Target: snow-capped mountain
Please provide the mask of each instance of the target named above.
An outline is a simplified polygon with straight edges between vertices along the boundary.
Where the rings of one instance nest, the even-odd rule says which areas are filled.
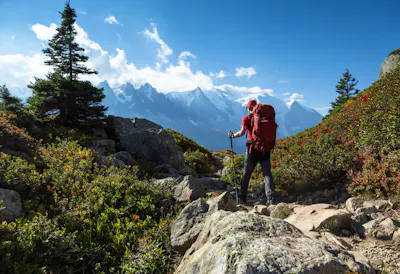
[[[218,89],[203,91],[199,88],[185,92],[173,92],[166,94],[160,93],[148,83],[136,89],[129,82],[119,87],[111,88],[106,80],[97,86],[103,88],[106,96],[103,102],[108,108],[108,114],[130,118],[134,117],[145,118],[161,125],[166,128],[172,128],[193,139],[200,144],[212,150],[226,149],[230,146],[227,134],[230,130],[235,132],[240,129],[242,117],[247,114],[245,107],[248,100],[255,99],[261,103],[271,104],[275,109],[278,126],[278,138],[288,136],[315,125],[323,118],[319,113],[295,102],[289,108],[284,102],[262,90],[248,91],[239,91],[226,87]],[[244,152],[246,143],[244,139],[235,139],[235,150],[240,153]]]
[[[309,128],[314,126],[322,121],[322,115],[315,110],[311,109],[296,101],[294,101],[290,106],[289,110],[284,117],[285,125],[290,135],[293,135],[304,130],[304,129]]]

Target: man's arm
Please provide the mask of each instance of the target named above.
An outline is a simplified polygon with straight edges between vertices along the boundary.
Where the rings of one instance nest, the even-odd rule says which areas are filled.
[[[242,136],[245,135],[246,131],[247,131],[247,127],[246,126],[242,126],[241,130],[240,130],[237,132],[233,134],[232,133],[233,138],[237,138]]]

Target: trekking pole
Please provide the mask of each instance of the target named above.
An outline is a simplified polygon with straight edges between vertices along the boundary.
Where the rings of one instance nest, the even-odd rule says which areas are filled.
[[[234,158],[233,143],[233,139],[232,134],[233,134],[230,130],[230,133],[232,133],[230,139],[231,146],[231,150],[233,162],[234,179],[235,189],[236,196],[236,200],[237,204],[239,202],[238,191],[238,187],[236,177],[236,171]]]

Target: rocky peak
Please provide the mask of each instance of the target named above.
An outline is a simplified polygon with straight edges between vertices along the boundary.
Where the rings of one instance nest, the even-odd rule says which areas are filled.
[[[388,72],[392,71],[399,63],[400,57],[400,49],[398,49],[389,54],[388,56],[383,62],[381,66],[380,71],[379,79],[380,79],[385,76]]]

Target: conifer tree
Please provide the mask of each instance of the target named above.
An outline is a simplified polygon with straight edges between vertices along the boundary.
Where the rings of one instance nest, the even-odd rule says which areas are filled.
[[[81,54],[84,50],[74,41],[77,33],[74,25],[77,17],[74,9],[70,7],[69,1],[67,2],[63,12],[60,12],[62,18],[62,22],[53,38],[48,43],[49,47],[43,50],[44,54],[50,58],[44,64],[54,67],[54,71],[44,79],[35,78],[35,83],[32,83],[28,86],[33,89],[34,94],[28,101],[35,112],[38,118],[45,120],[49,119],[60,122],[63,125],[71,127],[84,127],[90,124],[102,121],[106,108],[100,104],[104,98],[103,89],[95,88],[89,81],[80,81],[79,76],[91,74],[96,74],[97,72],[86,67],[84,63],[88,60],[87,56]]]
[[[343,73],[343,78],[341,78],[336,86],[336,91],[339,95],[336,99],[336,101],[331,103],[332,108],[331,111],[340,106],[344,105],[347,101],[349,99],[353,97],[357,94],[358,94],[360,90],[355,88],[358,82],[350,73],[348,69],[347,68],[345,73]]]
[[[0,87],[0,110],[17,115],[23,111],[24,107],[23,103],[22,102],[19,98],[12,96],[8,89],[5,85],[1,86]]]

